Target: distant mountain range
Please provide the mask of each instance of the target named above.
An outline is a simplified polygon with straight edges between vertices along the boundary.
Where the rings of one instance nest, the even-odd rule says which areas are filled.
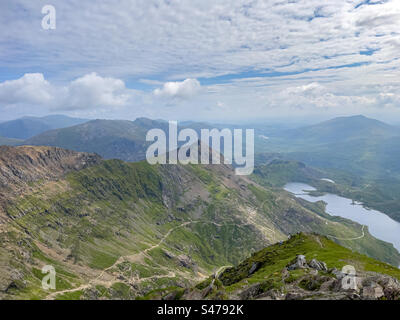
[[[67,116],[61,115],[50,115],[43,117],[25,117],[14,120],[3,122],[0,123],[0,136],[6,138],[11,138],[23,140],[27,139],[44,132],[49,130],[67,127],[79,124],[88,121],[87,119],[72,118]]]
[[[400,132],[399,128],[379,121],[362,116],[354,116],[350,117],[342,117],[314,125],[300,128],[282,131],[270,136],[268,140],[259,141],[256,152],[263,153],[269,153],[273,152],[283,154],[287,159],[301,161],[311,166],[327,169],[343,170],[363,177],[375,179],[394,177],[400,178],[400,164],[398,160],[400,156]]]
[[[400,128],[372,119],[361,116],[341,117],[317,124],[294,129],[285,129],[284,125],[263,126],[257,125],[247,127],[254,127],[256,133],[255,150],[256,154],[273,153],[278,153],[287,159],[300,161],[310,166],[326,169],[341,170],[369,179],[382,179],[393,178],[400,179]],[[145,118],[139,118],[134,121],[120,120],[94,120],[76,119],[63,116],[50,116],[42,118],[24,118],[0,124],[0,144],[7,145],[36,145],[55,146],[82,152],[94,152],[106,159],[119,159],[133,162],[145,159],[145,153],[150,143],[145,141],[146,134],[150,129],[160,128],[168,132],[168,122],[161,120],[152,120]],[[180,128],[190,127],[198,132],[203,128],[246,128],[238,125],[216,125],[189,121],[180,123]],[[262,157],[257,157],[257,165],[263,164]],[[29,137],[22,140],[7,137]],[[44,130],[49,127],[57,128],[50,130]],[[40,133],[30,137],[35,132]]]
[[[400,176],[400,162],[396,160],[400,157],[400,132],[399,128],[362,116],[342,117],[314,125],[291,130],[277,127],[264,129],[259,125],[255,126],[256,134],[256,153],[275,152],[283,154],[292,160],[298,160],[315,167],[330,168],[350,171],[357,174],[374,178],[389,176]],[[95,152],[107,159],[116,158],[128,161],[139,161],[145,159],[145,153],[149,144],[145,140],[147,131],[154,128],[169,129],[166,121],[140,118],[134,121],[104,120],[95,120],[69,127],[47,131],[26,140],[21,144],[56,146],[83,152]],[[203,128],[236,128],[240,126],[227,126],[207,124],[192,122],[181,123],[181,128],[190,127],[198,131]]]
[[[82,152],[89,152],[96,153],[107,159],[119,159],[127,161],[137,161],[144,160],[147,147],[150,144],[146,142],[146,133],[152,128],[160,128],[168,132],[168,123],[163,121],[159,121],[143,118],[139,118],[134,121],[120,120],[92,120],[84,123],[69,127],[47,131],[36,136],[26,140],[23,144],[30,145],[38,145],[55,146]]]

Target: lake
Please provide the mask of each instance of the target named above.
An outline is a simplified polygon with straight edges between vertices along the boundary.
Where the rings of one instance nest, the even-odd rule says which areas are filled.
[[[309,185],[302,183],[287,183],[284,188],[287,191],[292,193],[298,197],[311,202],[323,201],[327,203],[326,210],[327,213],[333,216],[338,216],[349,219],[364,225],[368,226],[370,234],[379,239],[393,244],[396,249],[400,252],[400,223],[392,219],[384,213],[374,210],[368,209],[359,204],[353,205],[352,200],[332,194],[326,194],[322,196],[314,197],[307,194],[307,191],[315,191],[316,189]]]

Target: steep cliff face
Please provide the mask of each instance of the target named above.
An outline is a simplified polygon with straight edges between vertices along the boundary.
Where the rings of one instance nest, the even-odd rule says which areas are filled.
[[[57,180],[69,172],[80,170],[89,166],[99,163],[101,160],[100,156],[93,154],[83,153],[52,147],[22,146],[18,147],[0,146],[0,223],[4,218],[4,205],[17,196],[28,192],[32,187],[32,183],[42,181]]]
[[[71,171],[76,171],[97,163],[101,161],[100,156],[94,154],[82,153],[55,147],[46,147],[24,146],[14,147],[4,146],[0,146],[0,187],[5,187],[12,188],[18,185],[44,179],[48,180],[58,178]]]

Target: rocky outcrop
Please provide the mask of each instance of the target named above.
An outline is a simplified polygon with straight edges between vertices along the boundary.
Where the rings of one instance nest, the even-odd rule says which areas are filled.
[[[54,147],[42,147],[24,146],[16,147],[0,146],[0,188],[5,188],[14,189],[23,184],[36,181],[42,179],[48,180],[57,178],[71,171],[75,171],[99,163],[101,159],[99,155],[78,152]]]
[[[345,270],[341,272],[335,268],[328,270],[326,263],[313,259],[308,264],[304,255],[298,255],[288,266],[287,270],[291,270],[302,269],[309,270],[307,274],[296,281],[290,287],[289,291],[286,296],[286,299],[293,300],[310,298],[315,297],[330,299],[375,300],[384,298],[389,300],[400,299],[400,284],[398,280],[390,276],[370,272],[354,273],[350,273]],[[320,271],[324,274],[320,274],[313,272],[315,270]],[[286,273],[285,278],[290,277]]]
[[[308,262],[305,255],[298,255],[295,259],[290,262],[287,267],[283,269],[281,273],[283,286],[279,285],[277,290],[275,284],[269,280],[244,287],[238,294],[238,298],[245,300],[253,299],[272,300],[305,300],[309,299],[330,300],[369,300],[388,299],[386,300],[400,299],[400,284],[398,280],[390,276],[369,272],[350,273],[345,267],[342,272],[335,268],[329,269],[325,262],[314,259]],[[293,277],[291,272],[296,270],[302,270],[303,274],[299,278]]]
[[[295,260],[290,263],[287,268],[289,270],[303,269],[307,267],[308,266],[307,264],[306,257],[303,255],[298,255]]]
[[[373,283],[371,284],[363,287],[362,290],[362,298],[365,299],[369,300],[373,300],[381,298],[385,296],[383,289],[379,284]]]
[[[313,269],[315,269],[319,271],[328,271],[328,270],[327,266],[325,262],[321,262],[315,259],[313,259],[309,262],[308,266]]]
[[[287,269],[290,270],[302,269],[309,268],[314,269],[320,271],[326,271],[328,270],[327,266],[325,262],[321,262],[315,259],[313,259],[309,262],[307,262],[306,257],[303,255],[298,255],[292,262],[288,264]]]
[[[30,190],[32,183],[55,180],[72,171],[77,171],[96,164],[101,161],[100,155],[84,153],[53,147],[45,147],[23,146],[16,147],[0,146],[0,223],[5,221],[4,209],[9,201],[15,197]]]

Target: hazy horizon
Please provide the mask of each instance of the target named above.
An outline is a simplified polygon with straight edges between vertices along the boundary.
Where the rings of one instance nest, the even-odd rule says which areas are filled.
[[[371,119],[376,120],[395,126],[400,125],[400,121],[392,118],[367,116],[362,114],[356,114],[352,115],[341,115],[322,117],[324,116],[316,117],[305,117],[275,118],[269,118],[237,121],[219,119],[215,120],[200,120],[190,119],[190,118],[178,120],[178,123],[190,122],[211,124],[218,125],[264,125],[281,125],[286,124],[293,127],[305,125],[311,125],[316,124],[338,118],[345,117],[349,117],[362,116]],[[81,118],[59,113],[55,114],[47,114],[42,116],[28,115],[4,120],[0,118],[0,123],[17,120],[25,118],[36,118],[38,119],[50,116],[62,116],[91,121],[94,120],[121,120],[134,121],[141,118],[144,118],[157,121],[174,121],[177,119],[169,118],[164,119],[160,118],[153,118],[145,116],[139,116],[135,118],[126,119],[122,118],[113,118],[85,117]]]

